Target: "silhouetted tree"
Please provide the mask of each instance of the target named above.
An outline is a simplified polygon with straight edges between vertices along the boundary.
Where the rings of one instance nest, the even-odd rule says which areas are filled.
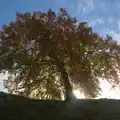
[[[100,92],[99,79],[107,79],[113,86],[118,85],[119,81],[120,59],[119,50],[120,52],[120,47],[110,36],[102,37],[98,34],[93,32],[91,26],[90,28],[86,22],[77,22],[76,18],[71,17],[66,11],[65,9],[61,8],[58,14],[55,14],[50,8],[47,13],[37,12],[33,12],[32,14],[28,12],[23,14],[18,12],[16,15],[16,21],[8,23],[10,25],[4,25],[2,30],[0,33],[0,71],[3,72],[7,71],[9,74],[8,79],[4,80],[4,84],[10,93],[14,93],[35,97],[47,99],[60,99],[63,94],[66,100],[70,100],[72,98],[73,94],[72,90],[77,86],[81,92],[82,91],[86,97],[93,98],[97,96]]]

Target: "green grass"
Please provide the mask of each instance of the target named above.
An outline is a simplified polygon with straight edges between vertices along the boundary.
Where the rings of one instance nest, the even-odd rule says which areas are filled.
[[[120,120],[120,100],[105,99],[95,100],[84,100],[82,99],[71,102],[67,102],[54,100],[40,100],[30,99],[19,96],[9,94],[1,93],[0,94],[0,120]]]

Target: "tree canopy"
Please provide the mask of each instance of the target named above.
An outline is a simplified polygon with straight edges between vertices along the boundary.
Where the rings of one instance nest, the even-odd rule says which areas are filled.
[[[57,14],[53,11],[50,8],[47,13],[43,13],[39,11],[31,13],[28,12],[24,13],[16,13],[16,19],[15,21],[3,26],[0,32],[0,71],[9,73],[8,79],[4,80],[4,85],[10,93],[14,93],[19,94],[26,96],[31,96],[36,98],[53,99],[62,99],[63,95],[66,99],[70,99],[74,88],[78,88],[86,97],[93,98],[100,94],[101,89],[99,85],[99,79],[105,79],[109,81],[113,86],[119,85],[120,79],[119,80],[120,62],[120,47],[117,42],[113,40],[111,36],[102,37],[97,33],[93,32],[92,28],[88,24],[87,22],[79,22],[76,18],[69,15],[65,9],[61,8]]]

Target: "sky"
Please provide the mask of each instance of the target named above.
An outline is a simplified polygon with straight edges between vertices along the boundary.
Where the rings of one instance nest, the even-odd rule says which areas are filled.
[[[83,21],[88,22],[89,25],[92,26],[94,31],[104,36],[104,35],[108,34],[112,35],[114,40],[117,40],[118,43],[120,43],[120,0],[0,0],[0,30],[3,24],[7,24],[11,21],[14,21],[15,19],[15,14],[16,12],[20,12],[22,13],[27,12],[40,11],[45,12],[50,8],[56,12],[58,12],[59,8],[66,8],[69,14],[76,17],[78,20],[79,21]],[[105,80],[104,83],[102,81],[101,86],[102,87],[104,92],[102,93],[101,97],[120,98],[120,93],[118,89],[110,91],[110,86]],[[5,77],[2,75],[0,77],[2,79]],[[3,90],[3,87],[2,84],[0,89]],[[78,94],[78,92],[75,93]]]

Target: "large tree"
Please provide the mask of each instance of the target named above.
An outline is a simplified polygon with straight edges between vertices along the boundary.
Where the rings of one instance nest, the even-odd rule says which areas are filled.
[[[49,99],[60,99],[63,95],[67,101],[73,96],[72,90],[77,87],[83,92],[86,97],[93,98],[97,96],[100,92],[99,79],[106,79],[114,86],[119,84],[120,57],[120,47],[110,36],[102,37],[98,34],[92,31],[92,28],[88,26],[87,22],[79,22],[68,14],[65,9],[61,8],[58,14],[56,14],[50,9],[47,13],[37,12],[33,12],[32,14],[28,12],[23,14],[18,12],[16,15],[16,21],[8,23],[10,25],[4,25],[2,30],[0,33],[0,71],[9,73],[8,79],[4,80],[4,84],[8,91],[12,93],[22,94],[22,95],[35,97]]]

